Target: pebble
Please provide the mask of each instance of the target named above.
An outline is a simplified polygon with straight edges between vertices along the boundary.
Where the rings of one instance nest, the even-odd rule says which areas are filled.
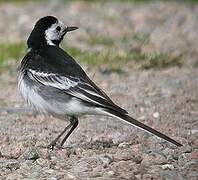
[[[159,112],[155,112],[154,114],[153,112],[153,117],[155,118],[159,118]]]
[[[198,129],[192,129],[194,130],[189,130],[188,133],[188,135],[191,135],[198,134]]]
[[[147,118],[145,116],[141,116],[137,119],[140,120],[145,120]]]
[[[109,155],[105,155],[101,157],[100,158],[100,159],[102,162],[104,168],[105,168],[110,164],[113,162],[113,157]]]
[[[125,161],[129,160],[134,159],[135,155],[135,154],[136,153],[131,150],[127,150],[125,151],[117,151],[115,155],[114,156],[115,160],[118,161]]]
[[[58,178],[56,177],[50,177],[49,180],[58,180]]]
[[[141,163],[142,159],[142,158],[139,154],[134,151],[130,149],[125,149],[124,151],[121,149],[119,149],[114,156],[114,161],[126,161],[131,160],[136,163],[139,164]]]
[[[111,176],[115,175],[115,172],[113,171],[108,171],[108,175]]]
[[[65,176],[65,179],[70,180],[75,180],[76,178],[73,174],[69,173],[68,172]]]
[[[80,162],[76,162],[78,163],[74,165],[72,169],[74,172],[82,173],[92,171],[92,169],[91,165],[87,162],[83,161],[78,161]]]
[[[130,144],[126,142],[123,142],[119,144],[118,147],[121,148],[126,148],[130,146]]]
[[[175,167],[171,164],[165,164],[161,166],[163,170],[173,170],[174,168]]]
[[[164,157],[166,156],[164,156],[159,153],[158,153],[153,152],[149,154],[144,154],[143,157],[142,164],[147,165],[160,165],[167,164],[167,159]]]
[[[191,157],[190,153],[184,153],[180,155],[178,159],[178,162],[179,166],[184,167],[184,165],[190,161],[191,161]]]
[[[6,168],[12,170],[16,170],[20,168],[20,164],[17,160],[13,159],[11,159],[7,161],[5,165]]]
[[[142,107],[140,107],[140,112],[144,113],[143,112],[146,110]]]
[[[45,172],[49,174],[54,174],[55,172],[55,170],[53,169],[47,169]]]
[[[197,169],[198,168],[198,164],[197,161],[190,161],[192,162],[187,162],[183,168],[188,169]]]
[[[192,147],[189,145],[185,145],[181,147],[180,150],[181,153],[191,153],[192,151]]]
[[[36,161],[37,164],[44,167],[45,165],[46,167],[49,163],[49,161],[45,159],[41,158],[38,158]]]
[[[7,178],[4,179],[8,180],[16,180],[25,179],[23,175],[16,172],[17,173],[12,173],[5,177]],[[5,178],[1,178],[3,179]]]
[[[34,147],[28,147],[24,153],[23,154],[24,159],[29,160],[35,160],[39,158],[39,154],[37,149]]]

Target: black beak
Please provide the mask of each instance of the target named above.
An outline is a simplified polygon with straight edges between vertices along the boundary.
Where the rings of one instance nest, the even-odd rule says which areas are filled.
[[[64,31],[65,32],[73,31],[74,30],[78,29],[78,27],[72,26],[68,27],[66,27]]]

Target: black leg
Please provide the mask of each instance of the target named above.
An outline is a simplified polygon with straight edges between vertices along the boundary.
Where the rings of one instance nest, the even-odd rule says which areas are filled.
[[[74,127],[72,126],[73,124],[71,121],[70,123],[67,127],[66,125],[65,129],[53,140],[47,147],[53,150],[54,148],[54,147],[61,136],[71,127]]]
[[[73,125],[71,129],[69,131],[61,142],[61,148],[65,142],[70,135],[78,125],[78,119],[75,117],[71,117],[71,121],[70,119],[72,125]]]

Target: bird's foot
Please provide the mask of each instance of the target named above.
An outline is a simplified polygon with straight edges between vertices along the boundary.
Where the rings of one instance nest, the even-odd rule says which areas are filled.
[[[57,149],[63,149],[63,146],[62,145],[58,145],[57,142],[53,141],[47,146],[48,149],[53,150],[54,150],[55,146]]]

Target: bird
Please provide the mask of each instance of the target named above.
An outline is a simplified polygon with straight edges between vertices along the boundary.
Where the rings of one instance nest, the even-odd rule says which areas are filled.
[[[177,146],[183,146],[179,142],[129,116],[128,112],[113,102],[105,92],[92,81],[81,67],[75,60],[75,59],[60,47],[60,44],[67,33],[79,29],[75,26],[67,26],[55,16],[46,16],[39,19],[35,24],[27,40],[27,45],[28,49],[26,54],[21,61],[19,68],[18,81],[18,87],[21,94],[25,101],[37,111],[42,114],[50,115],[56,118],[70,121],[69,123],[47,147],[53,150],[60,138],[64,135],[59,145],[61,149],[65,142],[78,125],[78,119],[83,115],[104,115],[119,119],[138,128],[155,135]]]

